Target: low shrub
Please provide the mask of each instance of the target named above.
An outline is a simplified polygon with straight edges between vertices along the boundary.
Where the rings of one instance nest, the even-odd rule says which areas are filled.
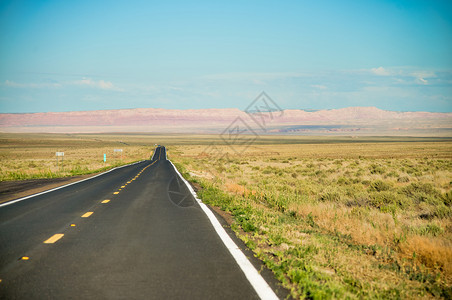
[[[445,205],[450,207],[451,205],[452,207],[452,191],[448,191],[450,192],[444,193],[441,195],[441,199],[444,203]]]
[[[371,164],[370,169],[370,173],[373,174],[384,174],[386,171],[387,170],[383,167],[379,165],[375,164]]]
[[[373,206],[377,208],[381,209],[389,205],[393,205],[396,207],[405,208],[411,205],[412,203],[409,198],[403,196],[391,191],[381,191],[377,192],[372,192],[369,194],[370,200],[369,198],[369,203]]]
[[[402,176],[398,178],[397,181],[401,183],[406,183],[410,181],[409,177],[406,176]]]
[[[369,187],[369,190],[372,191],[376,191],[378,192],[383,191],[387,191],[391,189],[392,188],[392,184],[388,182],[385,182],[381,180],[377,180],[373,182],[372,181]]]
[[[428,224],[424,226],[422,226],[420,227],[416,230],[418,234],[423,235],[437,236],[444,232],[444,229],[441,227],[435,224]]]
[[[336,191],[330,190],[331,191],[326,191],[319,196],[318,200],[322,201],[323,202],[339,202],[341,199],[341,195],[340,193]]]
[[[452,208],[444,205],[436,206],[433,212],[433,216],[441,219],[448,218],[452,217]]]
[[[419,183],[415,182],[417,183],[412,183],[402,189],[402,193],[406,195],[411,197],[415,197],[417,195],[415,194],[423,193],[427,195],[439,196],[440,195],[439,191],[435,189],[433,185],[430,183]]]

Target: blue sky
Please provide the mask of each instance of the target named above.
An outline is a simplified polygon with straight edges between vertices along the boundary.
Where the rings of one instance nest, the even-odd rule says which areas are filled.
[[[245,108],[263,90],[283,109],[328,109],[352,106],[374,106],[386,110],[452,112],[452,1],[446,1],[248,1],[83,1],[0,1],[0,112],[39,112],[152,107],[178,109],[217,108]]]

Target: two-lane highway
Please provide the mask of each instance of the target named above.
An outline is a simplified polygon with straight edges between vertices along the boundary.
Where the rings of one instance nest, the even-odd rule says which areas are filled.
[[[87,299],[259,299],[258,293],[234,258],[217,233],[208,217],[166,157],[166,148],[159,146],[155,150],[151,160],[116,169],[97,177],[11,204],[0,206],[0,297],[7,299],[64,299],[68,298]],[[272,291],[259,296],[273,297]]]

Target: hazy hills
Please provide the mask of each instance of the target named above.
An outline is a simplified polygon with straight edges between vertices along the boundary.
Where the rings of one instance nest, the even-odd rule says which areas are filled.
[[[408,112],[385,111],[374,107],[350,107],[348,108],[315,111],[289,110],[250,115],[237,109],[209,109],[187,110],[156,109],[150,108],[89,111],[36,113],[22,114],[0,114],[0,131],[5,132],[135,132],[189,133],[218,133],[237,130],[248,132],[252,130],[258,133],[285,134],[329,134],[352,135],[409,135],[432,136],[452,136],[452,113]]]

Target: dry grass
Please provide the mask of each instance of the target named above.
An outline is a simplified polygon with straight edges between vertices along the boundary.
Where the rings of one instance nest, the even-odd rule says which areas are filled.
[[[87,174],[131,162],[149,158],[152,147],[142,142],[138,142],[138,137],[133,142],[130,137],[112,136],[88,136],[66,135],[26,135],[0,134],[0,180],[19,180],[35,178],[45,178],[60,177]],[[57,165],[55,152],[64,152],[64,160],[60,157]],[[123,155],[114,152],[114,149],[123,149]],[[103,163],[103,153],[107,154],[107,162]]]
[[[171,158],[185,166],[206,189],[217,191],[210,197],[208,192],[200,192],[209,203],[223,207],[235,216],[237,226],[246,232],[240,236],[273,269],[293,292],[295,297],[385,297],[400,298],[451,296],[452,274],[452,214],[451,203],[452,173],[452,142],[411,142],[397,143],[392,141],[383,143],[358,143],[254,145],[245,149],[235,148],[238,153],[226,145],[217,145],[214,152],[202,145],[174,147]],[[222,200],[220,190],[227,191],[227,200]]]
[[[126,135],[106,134],[41,135],[37,134],[0,134],[0,180],[67,176],[88,173],[119,164],[149,158],[155,143],[168,146],[168,155],[182,169],[187,169],[186,176],[204,187],[199,193],[204,201],[231,213],[235,221],[233,229],[291,291],[294,297],[323,298],[417,298],[452,297],[452,207],[452,143],[444,139],[376,138],[262,137],[249,147],[217,145],[214,152],[208,144],[222,141],[216,136],[198,136],[130,134]],[[55,164],[55,151],[65,151],[64,169],[58,169]],[[124,148],[123,160],[114,156],[113,149]],[[103,164],[103,153],[107,153],[107,163]]]

